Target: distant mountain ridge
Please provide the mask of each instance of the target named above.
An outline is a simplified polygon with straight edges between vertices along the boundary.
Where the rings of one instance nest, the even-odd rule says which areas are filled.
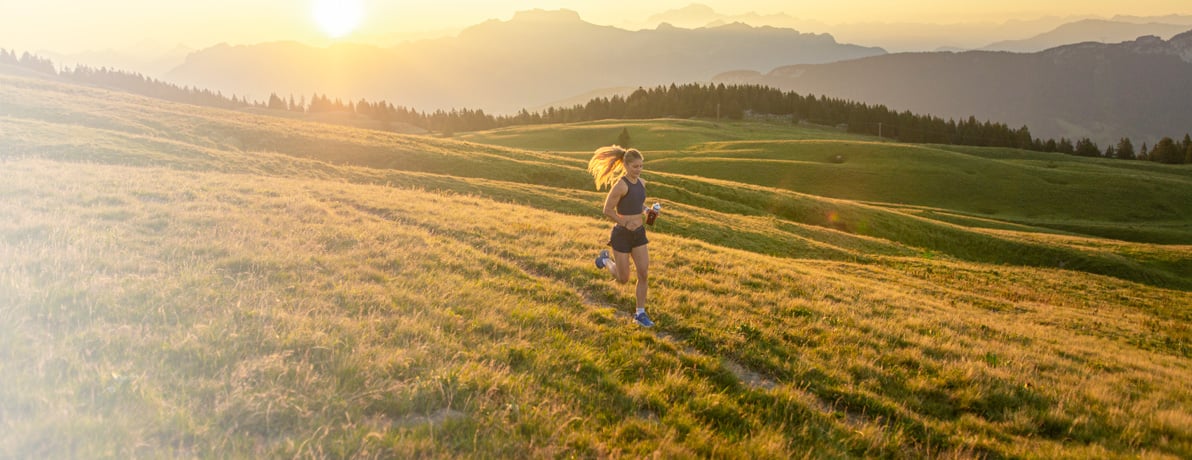
[[[166,78],[179,84],[199,86],[256,98],[266,98],[270,92],[308,96],[315,92],[354,99],[383,100],[424,110],[468,107],[498,113],[511,113],[601,88],[705,81],[728,68],[764,70],[793,63],[821,63],[884,54],[884,49],[837,43],[829,34],[804,34],[790,29],[733,24],[711,28],[687,29],[664,25],[652,30],[632,31],[584,22],[575,11],[521,11],[510,21],[491,20],[466,29],[456,37],[410,43],[391,48],[351,45],[316,48],[290,42],[244,46],[219,46],[192,53],[184,64],[167,73]]]
[[[1087,16],[1044,17],[1035,19],[992,22],[976,18],[962,23],[914,23],[874,22],[829,24],[819,21],[795,17],[785,13],[761,14],[754,12],[733,15],[723,14],[704,4],[694,3],[651,16],[642,23],[641,27],[653,27],[664,22],[688,28],[711,27],[737,22],[753,25],[791,28],[805,32],[830,33],[839,40],[851,43],[879,46],[897,52],[988,50],[997,51],[1035,52],[1058,46],[1089,41],[1112,43],[1129,40],[1146,35],[1155,35],[1165,39],[1192,27],[1192,15],[1138,16],[1115,16],[1109,19]]]
[[[1006,123],[1011,126],[1027,125],[1035,137],[1079,139],[1086,136],[1104,147],[1126,136],[1137,143],[1152,142],[1163,136],[1181,136],[1192,128],[1192,30],[1165,40],[1151,36],[1116,44],[1078,43],[1029,54],[985,51],[918,53],[898,53],[827,64],[783,66],[765,74],[751,71],[727,72],[714,78],[714,82],[760,84],[805,94],[819,94],[889,106],[892,110],[931,114],[946,118],[976,118]]]
[[[1064,24],[1051,31],[1027,39],[999,41],[981,48],[981,50],[992,51],[1035,52],[1065,45],[1092,41],[1104,43],[1115,43],[1133,40],[1141,36],[1154,35],[1164,39],[1168,39],[1178,34],[1189,30],[1190,26],[1186,24],[1169,24],[1154,22],[1140,23],[1120,21],[1089,19]]]
[[[783,28],[789,28],[805,32],[812,31],[821,31],[829,29],[829,25],[820,21],[797,18],[784,13],[777,13],[764,15],[753,12],[736,15],[727,15],[716,12],[713,8],[703,4],[694,3],[684,7],[670,10],[653,15],[647,19],[645,23],[647,27],[654,27],[659,24],[665,23],[684,28],[716,27],[737,22],[748,24],[756,27],[767,26]]]

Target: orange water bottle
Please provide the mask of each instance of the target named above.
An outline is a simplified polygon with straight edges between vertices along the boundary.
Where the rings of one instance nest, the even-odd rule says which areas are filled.
[[[647,219],[646,223],[649,225],[653,225],[656,217],[657,217],[661,208],[660,204],[656,202],[652,207],[647,209]]]

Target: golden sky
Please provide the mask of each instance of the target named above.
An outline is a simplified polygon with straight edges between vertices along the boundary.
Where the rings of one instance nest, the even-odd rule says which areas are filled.
[[[578,12],[586,21],[606,25],[641,24],[648,16],[696,3],[708,5],[719,13],[733,15],[754,12],[762,14],[784,13],[793,17],[830,24],[884,22],[946,23],[1027,20],[1048,16],[1109,18],[1118,14],[1142,16],[1177,14],[1192,15],[1192,0],[998,0],[928,0],[906,1],[880,0],[540,0],[498,1],[487,0],[355,0],[363,3],[364,15],[360,25],[340,40],[363,42],[448,33],[490,19],[509,20],[516,11],[532,9],[568,9]],[[44,50],[66,53],[109,48],[168,48],[183,44],[197,49],[219,43],[246,44],[283,40],[293,40],[322,45],[330,40],[312,17],[312,0],[209,0],[197,1],[129,0],[0,0],[0,48],[37,52]]]

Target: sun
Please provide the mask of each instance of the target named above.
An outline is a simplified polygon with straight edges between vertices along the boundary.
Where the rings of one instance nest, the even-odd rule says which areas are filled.
[[[363,0],[312,0],[311,13],[318,26],[331,38],[339,38],[351,32],[360,24],[364,17],[364,9]]]

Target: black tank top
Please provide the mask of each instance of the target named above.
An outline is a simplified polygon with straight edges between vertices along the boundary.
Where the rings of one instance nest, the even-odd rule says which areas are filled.
[[[640,179],[635,183],[631,183],[626,177],[622,177],[622,181],[626,183],[628,187],[628,191],[620,200],[617,205],[617,212],[622,215],[632,215],[636,214],[640,215],[643,212],[646,195],[645,188]]]

